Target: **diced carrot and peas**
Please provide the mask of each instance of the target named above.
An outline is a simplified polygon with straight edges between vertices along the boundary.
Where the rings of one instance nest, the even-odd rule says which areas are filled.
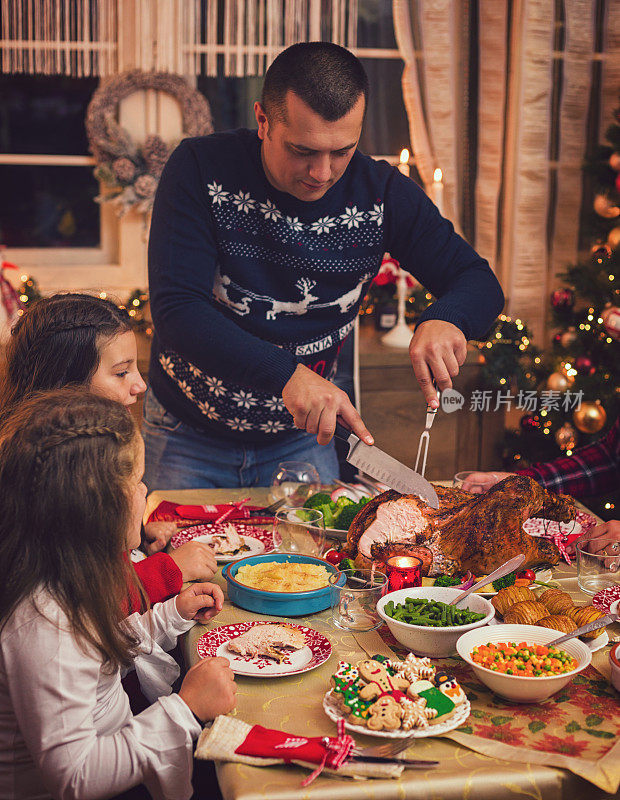
[[[511,675],[518,675],[526,677],[534,677],[555,675],[568,672],[578,667],[578,662],[564,651],[542,645],[529,645],[525,642],[518,643],[489,643],[474,648],[471,653],[471,657],[474,662],[490,670]]]

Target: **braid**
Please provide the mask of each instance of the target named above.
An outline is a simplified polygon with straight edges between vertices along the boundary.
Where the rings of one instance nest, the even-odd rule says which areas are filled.
[[[64,428],[48,435],[37,442],[34,461],[35,483],[40,483],[42,476],[42,470],[52,450],[57,447],[82,438],[111,437],[116,443],[123,443],[124,438],[118,431],[111,427],[103,425],[84,425]]]

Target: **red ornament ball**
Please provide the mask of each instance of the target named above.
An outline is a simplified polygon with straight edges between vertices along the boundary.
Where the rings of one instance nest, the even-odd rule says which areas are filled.
[[[553,343],[556,347],[561,345],[562,334],[560,333],[556,333],[553,338]]]
[[[620,173],[617,174],[615,181],[615,186],[618,191],[620,191]]]
[[[575,368],[580,375],[593,375],[595,371],[595,367],[591,359],[587,356],[578,356],[575,361]]]
[[[573,308],[575,301],[575,295],[572,289],[568,288],[560,288],[553,291],[550,298],[551,304],[554,309],[558,311],[567,311]]]

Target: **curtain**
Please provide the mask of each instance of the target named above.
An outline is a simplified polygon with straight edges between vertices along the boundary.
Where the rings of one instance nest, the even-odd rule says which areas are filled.
[[[405,63],[402,80],[415,163],[428,192],[434,165],[442,168],[446,198],[445,213],[491,264],[507,293],[507,313],[525,319],[539,345],[544,339],[548,292],[557,279],[556,273],[577,260],[579,220],[582,197],[582,164],[585,156],[587,123],[593,92],[600,91],[601,131],[609,124],[611,110],[617,105],[620,76],[620,4],[611,0],[514,0],[510,3],[482,0],[393,0],[396,37]],[[604,8],[603,53],[598,53],[601,30],[596,28],[595,11]],[[593,85],[591,65],[602,59],[602,88]]]
[[[0,70],[5,73],[65,74],[75,76],[106,75],[131,68],[172,72],[189,76],[197,74],[234,76],[261,75],[281,50],[296,42],[327,40],[355,50],[357,42],[358,0],[1,0],[0,26]]]

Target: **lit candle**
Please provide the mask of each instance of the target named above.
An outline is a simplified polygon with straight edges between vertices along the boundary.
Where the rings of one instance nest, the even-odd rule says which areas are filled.
[[[443,216],[443,194],[444,188],[442,180],[442,171],[438,167],[434,172],[432,188],[432,194],[434,202],[440,212]]]
[[[409,156],[409,152],[406,148],[401,151],[399,161],[398,169],[401,173],[407,177],[411,176],[410,175]]]
[[[386,571],[388,578],[388,585],[389,591],[394,591],[403,588],[407,588],[416,587],[421,585],[421,570],[422,562],[420,558],[411,556],[395,556],[388,559],[386,563]]]

